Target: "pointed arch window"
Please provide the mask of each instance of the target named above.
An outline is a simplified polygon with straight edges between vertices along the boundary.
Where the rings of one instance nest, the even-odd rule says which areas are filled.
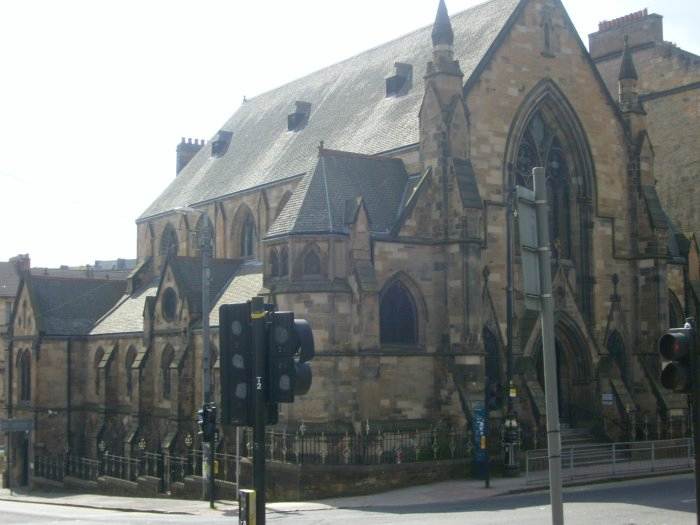
[[[280,250],[279,263],[279,276],[286,276],[289,271],[289,259],[288,250],[286,246]]]
[[[548,195],[550,227],[550,240],[554,257],[567,259],[571,258],[571,173],[566,158],[566,154],[556,130],[548,123],[540,112],[536,112],[529,121],[517,150],[517,157],[515,165],[515,183],[533,189],[532,169],[536,167],[545,167]]]
[[[400,280],[395,280],[387,286],[380,296],[380,340],[382,344],[414,345],[418,343],[418,318],[416,304],[412,294]]]
[[[137,353],[135,348],[131,346],[127,349],[127,354],[125,360],[125,366],[126,388],[128,397],[132,397],[133,388],[133,384],[132,367],[135,361]]]
[[[201,253],[202,242],[209,242],[210,246],[210,252],[214,257],[216,253],[216,234],[214,226],[208,215],[201,215],[199,218],[195,227],[194,235],[196,240],[196,247],[195,251],[199,256]]]
[[[27,402],[31,400],[31,354],[29,350],[24,350],[20,356],[19,363],[19,370],[20,388],[19,397],[20,401]]]
[[[241,257],[253,257],[255,256],[257,241],[257,235],[255,223],[252,213],[248,212],[245,217],[241,228],[240,245],[240,253]]]
[[[610,355],[617,365],[620,371],[623,381],[627,381],[627,371],[625,349],[623,339],[618,331],[613,331],[608,338],[607,344],[606,346]]]
[[[320,257],[316,250],[312,248],[308,250],[304,256],[303,261],[303,274],[307,276],[316,276],[321,275],[321,262]]]
[[[270,275],[273,277],[278,277],[280,274],[280,270],[279,259],[277,250],[273,248],[270,252]]]
[[[163,256],[168,257],[178,256],[179,244],[178,237],[174,227],[169,222],[165,228],[161,237],[159,253]]]
[[[171,395],[171,370],[170,370],[174,357],[174,351],[172,347],[168,346],[164,349],[161,361],[162,391],[162,395],[163,399],[170,399]]]

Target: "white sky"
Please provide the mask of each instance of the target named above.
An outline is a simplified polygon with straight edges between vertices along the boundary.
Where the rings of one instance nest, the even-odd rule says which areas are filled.
[[[428,24],[434,20],[438,0],[248,0],[0,0],[0,261],[21,253],[29,253],[34,266],[80,265],[103,259],[136,257],[136,219],[175,176],[175,147],[183,136],[209,139],[239,106],[244,95],[251,97]],[[700,2],[693,0],[563,0],[585,43],[599,23],[646,7],[664,16],[665,39],[700,55]],[[482,0],[447,0],[448,11],[455,13],[476,4]]]

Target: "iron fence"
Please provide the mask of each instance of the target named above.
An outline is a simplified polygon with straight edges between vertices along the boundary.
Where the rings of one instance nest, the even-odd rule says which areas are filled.
[[[99,475],[100,465],[99,460],[69,455],[66,458],[65,463],[66,467],[65,474],[74,477],[90,481],[96,481]]]
[[[610,443],[608,444],[572,446],[562,449],[561,459],[562,481],[604,479],[612,477],[616,478],[650,473],[692,469],[694,464],[694,453],[693,440],[689,438],[664,440]],[[526,484],[548,484],[548,457],[546,449],[527,451],[525,459]]]
[[[63,481],[66,471],[66,463],[64,455],[56,455],[54,456],[36,456],[34,462],[34,471],[35,475],[51,480],[60,482]]]

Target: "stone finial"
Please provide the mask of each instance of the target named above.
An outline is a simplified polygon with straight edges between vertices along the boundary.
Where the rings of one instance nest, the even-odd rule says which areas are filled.
[[[628,35],[624,35],[624,45],[622,58],[619,75],[619,80],[637,80],[638,77],[631,53],[629,50],[629,40]]]
[[[438,46],[442,45],[453,46],[454,36],[451,24],[444,0],[440,0],[436,17],[432,32],[432,41],[434,46]]]

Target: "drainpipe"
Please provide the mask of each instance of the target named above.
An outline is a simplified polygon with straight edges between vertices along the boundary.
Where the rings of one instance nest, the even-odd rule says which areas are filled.
[[[67,378],[66,393],[66,439],[67,443],[66,449],[68,454],[70,454],[72,450],[71,443],[72,445],[72,394],[71,390],[72,378],[72,339],[68,338],[66,345],[67,359],[67,369],[66,374]]]

